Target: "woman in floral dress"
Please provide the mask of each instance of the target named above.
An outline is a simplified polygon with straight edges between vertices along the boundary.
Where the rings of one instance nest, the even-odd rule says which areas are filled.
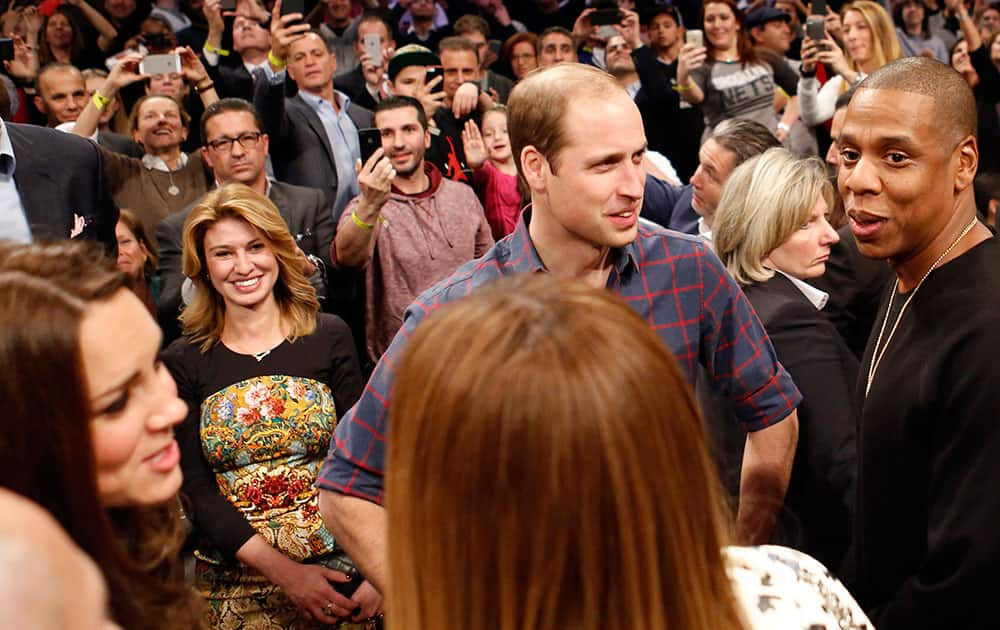
[[[276,208],[266,198],[237,183],[214,191],[193,208],[184,228],[183,272],[194,281],[196,295],[181,317],[185,333],[163,355],[191,412],[179,430],[185,491],[196,530],[196,586],[210,604],[212,625],[219,628],[322,628],[341,621],[362,621],[381,612],[381,596],[365,581],[350,598],[333,589],[348,580],[348,575],[328,568],[337,550],[332,536],[322,524],[314,482],[328,448],[337,417],[353,404],[363,388],[353,341],[347,325],[336,316],[320,313],[315,293],[308,280],[311,264],[302,256]]]

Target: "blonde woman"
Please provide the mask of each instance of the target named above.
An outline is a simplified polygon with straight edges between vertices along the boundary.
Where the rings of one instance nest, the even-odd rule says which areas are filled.
[[[229,184],[212,192],[193,208],[185,224],[183,240],[183,272],[194,281],[196,295],[181,316],[185,337],[173,343],[163,356],[192,412],[179,430],[185,491],[192,504],[192,518],[201,540],[196,555],[196,586],[209,602],[213,627],[282,628],[314,628],[350,618],[360,620],[379,613],[380,595],[366,583],[357,585],[344,570],[334,540],[321,522],[313,483],[328,446],[338,414],[350,407],[361,393],[361,379],[353,341],[346,323],[334,316],[320,313],[314,289],[301,270],[301,255],[279,212],[267,198],[240,184]]]
[[[580,630],[731,630],[754,628],[872,627],[848,594],[815,560],[782,547],[726,548],[728,537],[714,465],[708,454],[703,424],[676,361],[644,319],[611,293],[547,274],[527,274],[499,280],[429,316],[411,337],[398,364],[389,435],[386,495],[389,575],[388,627],[417,629]]]
[[[903,56],[892,18],[879,3],[868,0],[860,0],[843,5],[841,12],[844,49],[828,34],[824,40],[815,41],[807,37],[803,40],[801,75],[798,90],[802,122],[809,126],[822,124],[833,117],[838,96],[880,67]],[[836,74],[821,87],[815,76],[817,63],[824,64]]]
[[[856,473],[855,423],[858,417],[854,391],[859,364],[831,322],[821,312],[828,296],[803,281],[823,275],[832,244],[838,243],[839,236],[827,221],[834,194],[822,164],[818,159],[799,160],[783,149],[771,149],[736,168],[726,184],[715,218],[713,235],[716,252],[741,287],[760,318],[780,359],[805,397],[799,408],[800,424],[799,441],[783,514],[779,518],[779,540],[816,557],[837,572],[849,545]]]

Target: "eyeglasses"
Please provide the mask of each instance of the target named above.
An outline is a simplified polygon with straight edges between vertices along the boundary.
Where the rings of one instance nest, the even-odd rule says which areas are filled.
[[[228,152],[232,150],[234,143],[238,143],[242,149],[246,150],[256,147],[260,140],[263,134],[260,132],[247,132],[240,135],[236,138],[223,137],[207,143],[209,147],[218,152]]]

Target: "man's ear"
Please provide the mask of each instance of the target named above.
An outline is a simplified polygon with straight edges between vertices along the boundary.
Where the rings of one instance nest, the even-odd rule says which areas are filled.
[[[974,135],[969,135],[956,147],[957,169],[955,175],[955,192],[958,193],[963,191],[972,186],[978,167],[979,154],[977,140]]]
[[[204,162],[214,171],[215,167],[212,161],[211,154],[207,146],[203,145],[200,149],[203,157]]]
[[[520,159],[523,175],[529,189],[533,191],[542,191],[546,189],[548,177],[551,173],[551,169],[547,160],[533,145],[528,145],[523,148],[520,154]]]
[[[48,113],[43,99],[37,95],[33,98],[36,109],[41,113],[47,114]]]

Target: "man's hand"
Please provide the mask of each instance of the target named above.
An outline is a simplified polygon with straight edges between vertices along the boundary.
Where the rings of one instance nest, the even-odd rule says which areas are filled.
[[[359,610],[351,619],[356,622],[363,622],[373,618],[382,613],[383,605],[383,599],[380,593],[368,581],[364,581],[351,597],[351,601],[359,605]]]
[[[788,417],[766,428],[747,434],[740,483],[739,511],[737,517],[737,545],[759,545],[768,543],[775,526],[778,512],[782,509],[791,473],[798,437],[798,423],[797,412],[793,411]]]
[[[591,24],[590,16],[596,9],[592,7],[583,10],[573,24],[572,33],[574,40],[577,45],[596,35],[597,27]]]
[[[476,110],[479,104],[479,89],[477,85],[470,83],[463,83],[456,91],[455,95],[452,100],[452,104],[451,108],[455,118],[458,119]]]
[[[356,211],[360,219],[366,223],[374,224],[377,219],[382,208],[389,198],[393,181],[396,176],[396,172],[388,158],[384,159],[385,155],[383,149],[379,147],[363,166],[358,161],[356,165],[361,198]]]
[[[224,20],[221,9],[221,0],[205,0],[203,5],[202,12],[206,19],[210,36],[214,34],[218,36],[220,40],[225,28]]]
[[[486,6],[485,10],[494,17],[499,24],[505,27],[510,25],[512,21],[507,8],[502,0],[490,0],[489,4]]]
[[[442,91],[436,92],[432,92],[433,88],[440,84],[443,80],[443,76],[437,76],[429,82],[424,83],[416,89],[415,97],[423,106],[426,117],[431,120],[436,112],[444,103],[446,94]]]
[[[619,32],[625,41],[633,50],[642,46],[643,44],[640,33],[639,21],[639,17],[637,13],[633,11],[625,9],[620,9],[624,17],[618,25],[614,25],[615,30]]]
[[[277,0],[272,11],[271,28],[271,55],[283,63],[287,61],[288,49],[291,44],[302,37],[310,30],[310,26],[305,23],[295,24],[303,19],[302,13],[292,13],[284,16],[280,15],[282,0]]]
[[[691,71],[695,70],[703,65],[707,56],[707,48],[703,46],[697,46],[687,43],[681,49],[678,57],[677,76],[677,81],[679,86],[686,86],[689,80]]]
[[[463,146],[467,164],[471,168],[475,170],[480,168],[484,164],[488,158],[488,152],[479,129],[474,121],[470,120],[465,123],[462,134]]]
[[[236,16],[238,15],[246,17],[258,22],[260,25],[266,25],[269,19],[269,15],[265,9],[255,0],[237,0],[236,5],[236,11],[231,15]]]

